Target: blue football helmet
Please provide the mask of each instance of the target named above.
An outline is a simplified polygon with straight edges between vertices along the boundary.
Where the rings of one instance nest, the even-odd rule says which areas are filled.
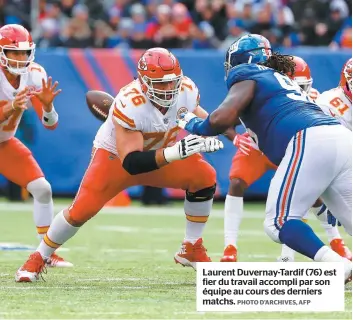
[[[260,63],[266,61],[272,53],[271,45],[268,39],[260,35],[254,34],[249,34],[242,37],[232,44],[227,51],[224,64],[226,74],[225,79],[228,77],[229,70],[234,67],[240,64],[249,63]]]

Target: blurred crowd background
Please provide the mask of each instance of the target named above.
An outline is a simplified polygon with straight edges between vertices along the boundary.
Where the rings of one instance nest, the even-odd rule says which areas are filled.
[[[179,0],[56,0],[0,0],[0,24],[19,23],[31,29],[38,48],[57,47],[84,48],[88,47],[103,48],[148,48],[152,46],[160,46],[168,48],[192,48],[196,49],[213,48],[226,48],[234,41],[246,33],[257,33],[266,36],[274,46],[292,47],[301,45],[310,46],[329,46],[334,49],[352,46],[352,1],[346,0]]]

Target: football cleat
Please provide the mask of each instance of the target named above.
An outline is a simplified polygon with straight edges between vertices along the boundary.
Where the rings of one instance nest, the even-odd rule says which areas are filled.
[[[223,256],[220,261],[223,262],[237,262],[237,251],[236,247],[232,245],[228,245],[224,250],[224,252]]]
[[[187,267],[192,267],[195,271],[196,269],[196,263],[199,262],[211,262],[211,260],[206,253],[207,251],[203,245],[203,241],[200,237],[195,243],[195,244],[185,241],[182,244],[180,251],[175,254],[174,258],[175,262]]]
[[[56,267],[60,268],[73,267],[73,264],[70,262],[66,261],[61,257],[59,256],[55,253],[53,253],[47,261],[46,264],[47,267]]]
[[[45,266],[45,262],[39,252],[34,252],[36,253],[31,254],[28,259],[23,266],[19,269],[18,270],[15,275],[15,281],[18,282],[34,282],[38,280],[42,272],[46,272]]]
[[[352,261],[352,254],[348,247],[345,244],[343,240],[344,239],[333,239],[330,243],[331,249],[337,253],[341,256],[351,261]]]

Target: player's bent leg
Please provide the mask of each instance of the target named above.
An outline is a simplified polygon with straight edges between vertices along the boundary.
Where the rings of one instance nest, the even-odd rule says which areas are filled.
[[[182,244],[180,252],[176,253],[175,260],[186,266],[196,267],[196,262],[205,262],[210,260],[203,245],[202,234],[209,216],[212,206],[214,192],[215,194],[216,175],[215,171],[198,153],[186,159],[173,162],[167,166],[153,172],[137,175],[137,184],[166,188],[171,188],[182,189],[186,191],[186,195],[184,205],[186,221],[186,230],[184,240]]]
[[[324,229],[328,238],[328,241],[332,250],[336,252],[341,256],[346,258],[352,261],[352,254],[349,248],[346,246],[338,229],[337,220],[333,217],[331,213],[323,202],[319,199],[314,205],[311,210],[315,215],[321,223],[321,225]]]
[[[294,139],[292,139],[287,149],[284,157],[274,177],[271,182],[268,198],[266,205],[266,219],[264,224],[266,233],[275,241],[283,243],[298,252],[316,261],[340,261],[345,263],[345,267],[346,279],[351,273],[351,265],[350,261],[340,256],[328,247],[318,238],[310,227],[301,220],[304,215],[315,201],[327,188],[332,180],[332,176],[335,172],[327,172],[323,174],[328,163],[334,163],[337,155],[329,152],[335,148],[328,146],[322,147],[322,136],[327,134],[324,128],[318,127],[298,132]],[[332,143],[337,142],[333,139]],[[312,185],[308,186],[311,181]]]
[[[181,265],[194,268],[196,271],[196,262],[211,262],[211,259],[207,256],[207,251],[203,245],[202,234],[209,216],[212,207],[213,197],[216,189],[216,185],[205,188],[195,192],[190,192],[186,191],[186,196],[184,204],[184,207],[186,219],[186,228],[184,240],[179,251],[175,254],[174,259],[176,263],[180,263]]]
[[[31,193],[33,197],[34,207],[33,214],[34,220],[39,238],[42,239],[46,233],[53,219],[54,212],[51,187],[48,181],[44,177],[40,177],[28,183],[26,189]]]
[[[69,208],[58,213],[55,217],[48,231],[41,242],[35,253],[31,255],[25,264],[16,272],[15,279],[18,282],[30,282],[38,280],[46,261],[51,257],[55,250],[76,234],[80,227],[91,218],[113,197],[125,188],[129,183],[129,175],[122,167],[119,159],[103,149],[99,149],[94,152],[89,166],[84,176],[74,202]]]
[[[35,223],[37,228],[37,232],[40,239],[42,240],[47,232],[53,220],[54,212],[51,187],[48,181],[43,177],[30,181],[27,186],[27,190],[32,194],[34,201],[34,210],[33,214]],[[51,267],[71,267],[74,265],[72,263],[67,261],[54,252],[53,252],[46,262],[46,266]]]
[[[27,189],[32,194],[34,201],[34,205],[33,216],[39,238],[42,239],[53,219],[53,208],[51,186],[45,178],[38,164],[32,155],[31,151],[21,142],[17,138],[13,138],[0,144],[0,155],[1,159],[0,166],[0,171],[6,178]],[[59,264],[67,266],[71,264],[58,256],[54,254],[55,259],[60,262]]]
[[[254,151],[249,155],[245,155],[239,149],[233,158],[229,176],[230,178],[230,184],[228,193],[225,201],[224,224],[224,232],[225,248],[221,262],[233,262],[237,261],[237,240],[241,221],[243,217],[243,198],[245,190],[253,183],[259,179],[267,171],[276,167],[259,151]]]

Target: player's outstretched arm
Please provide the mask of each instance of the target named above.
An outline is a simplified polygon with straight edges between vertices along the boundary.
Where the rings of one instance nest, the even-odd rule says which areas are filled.
[[[143,136],[140,131],[130,130],[123,127],[114,119],[114,123],[116,130],[116,134],[117,150],[124,168],[129,174],[134,175],[148,172],[156,170],[175,160],[180,160],[200,152],[213,152],[219,150],[222,146],[211,143],[205,143],[205,139],[202,137],[190,135],[179,141],[174,145],[170,147],[162,148],[155,150],[143,151]]]
[[[239,124],[239,116],[244,109],[251,103],[255,92],[256,82],[252,80],[246,80],[234,84],[230,89],[225,99],[218,108],[209,115],[205,120],[195,117],[193,117],[188,114],[184,117],[184,120],[179,121],[179,126],[194,134],[206,136],[212,136],[220,134],[224,132],[229,128]]]

